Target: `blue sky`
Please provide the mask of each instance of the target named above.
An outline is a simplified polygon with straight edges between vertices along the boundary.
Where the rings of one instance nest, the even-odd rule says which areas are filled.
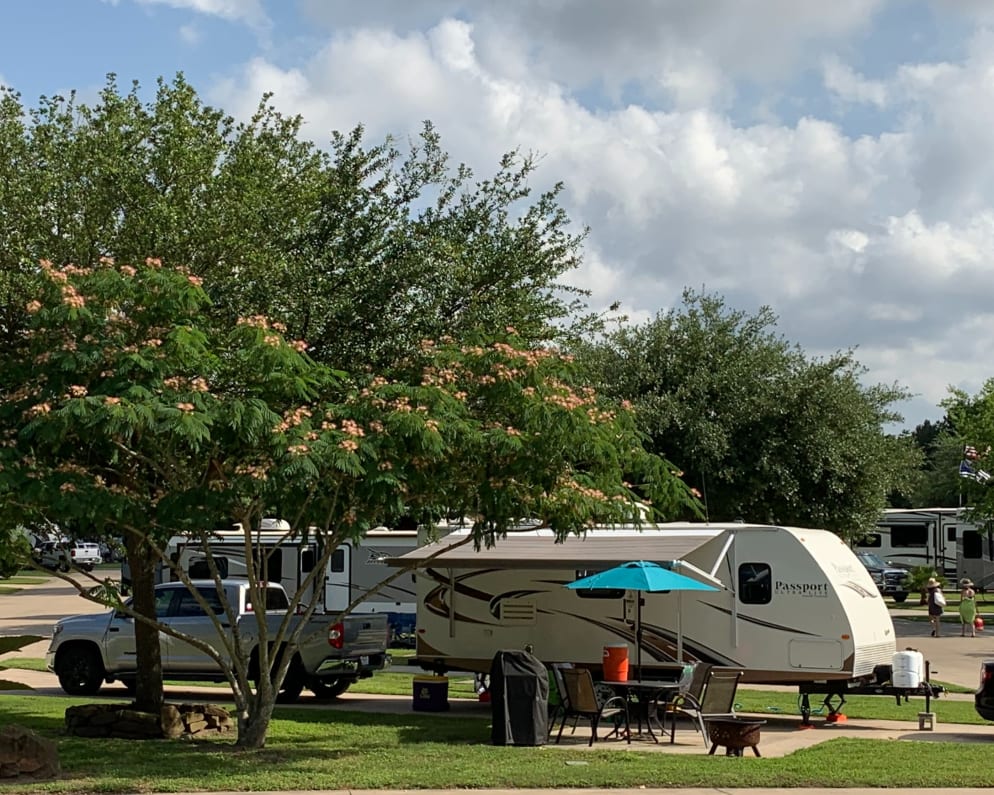
[[[730,306],[749,311],[768,304],[780,318],[779,331],[814,357],[854,348],[870,382],[900,383],[916,395],[902,407],[909,425],[942,416],[938,406],[951,384],[975,392],[992,373],[989,341],[994,330],[994,169],[989,157],[994,131],[994,3],[983,0],[835,0],[830,4],[791,0],[642,0],[638,2],[393,0],[10,0],[0,30],[0,83],[18,90],[29,108],[43,95],[76,93],[92,101],[111,71],[123,87],[138,79],[151,95],[156,78],[182,71],[206,101],[245,118],[266,91],[281,110],[304,115],[307,132],[324,145],[332,132],[364,124],[371,141],[391,134],[403,142],[430,118],[454,158],[490,175],[502,153],[515,148],[542,156],[536,187],[565,181],[564,205],[577,224],[591,228],[583,265],[570,278],[591,291],[591,307],[600,310],[620,300],[623,312],[638,322],[676,305],[685,286],[722,294]]]

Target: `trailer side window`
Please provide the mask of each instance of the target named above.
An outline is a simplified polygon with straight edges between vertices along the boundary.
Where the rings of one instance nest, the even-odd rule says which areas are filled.
[[[315,565],[315,551],[310,548],[306,548],[301,551],[300,561],[301,559],[301,572],[306,574],[312,571]]]
[[[625,589],[606,589],[602,588],[584,589],[573,589],[574,593],[581,598],[590,599],[621,599],[626,593]],[[577,580],[598,573],[598,570],[576,570],[574,580]]]
[[[739,566],[738,573],[738,593],[740,601],[745,604],[766,604],[771,601],[772,589],[771,567],[764,563],[744,563]]]
[[[266,553],[266,577],[269,582],[282,582],[282,574],[283,570],[282,561],[282,549],[276,548]]]
[[[954,524],[953,526],[947,526],[947,541],[955,542],[957,538],[957,528]]]
[[[909,525],[891,525],[891,544],[893,548],[904,547],[918,547],[927,545],[928,541],[928,524],[911,524]]]
[[[859,547],[880,548],[882,543],[881,533],[868,533],[858,544]]]
[[[340,573],[345,571],[345,550],[341,548],[337,548],[334,552],[331,558],[331,571],[333,572]]]
[[[963,557],[966,559],[978,559],[982,558],[983,554],[982,535],[978,532],[969,530],[962,533],[962,545]]]
[[[206,558],[198,558],[191,561],[188,567],[188,576],[192,579],[212,579],[213,575],[211,572],[210,567]],[[229,566],[227,557],[215,555],[213,559],[219,575],[223,579],[228,577]]]

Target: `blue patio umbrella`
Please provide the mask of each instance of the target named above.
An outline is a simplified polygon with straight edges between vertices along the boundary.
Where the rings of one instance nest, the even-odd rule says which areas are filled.
[[[718,587],[697,580],[650,561],[631,561],[601,572],[576,580],[565,587],[572,589],[621,589],[648,592],[667,592],[674,591],[678,592],[677,617],[677,661],[682,662],[682,637],[680,592],[688,590],[705,591],[718,591]],[[640,595],[637,600],[636,623],[636,636],[637,676],[641,675],[642,630],[641,613],[642,599]]]

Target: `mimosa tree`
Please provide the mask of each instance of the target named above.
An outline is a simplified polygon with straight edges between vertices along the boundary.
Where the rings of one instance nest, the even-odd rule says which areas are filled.
[[[357,539],[386,515],[436,516],[455,511],[474,520],[474,542],[491,545],[524,517],[546,524],[562,538],[599,522],[640,521],[645,504],[664,517],[696,503],[666,460],[646,451],[628,408],[607,404],[579,382],[570,360],[551,349],[524,347],[510,328],[472,342],[424,341],[401,369],[402,378],[389,381],[371,373],[348,375],[312,361],[303,340],[287,340],[280,325],[258,315],[224,327],[215,320],[198,276],[155,259],[122,265],[106,258],[90,266],[41,264],[33,275],[29,329],[16,351],[0,363],[0,508],[25,521],[44,515],[124,535],[132,576],[138,645],[137,706],[157,710],[162,700],[158,631],[195,643],[221,663],[232,686],[239,718],[239,746],[261,747],[303,623],[284,622],[274,637],[267,633],[264,611],[259,611],[260,676],[219,628],[217,645],[204,645],[154,621],[154,567],[171,563],[162,551],[168,538],[180,532],[206,541],[214,527],[239,521],[247,534],[274,510],[291,524],[288,543],[316,537],[323,555],[309,576],[315,578],[339,543]],[[100,590],[79,584],[83,594],[121,608],[121,597],[109,581]],[[300,604],[310,580],[291,596],[291,614],[302,608],[306,619],[316,607],[316,596]],[[249,566],[251,588],[260,587],[254,566]]]

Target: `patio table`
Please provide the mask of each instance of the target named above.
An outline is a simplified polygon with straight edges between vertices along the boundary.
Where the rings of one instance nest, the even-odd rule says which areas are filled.
[[[629,712],[636,715],[637,734],[641,737],[643,721],[646,727],[646,733],[654,742],[659,743],[659,738],[653,730],[650,708],[653,703],[664,703],[677,695],[680,691],[680,684],[674,681],[648,680],[601,680],[600,684],[610,687],[615,693],[624,697],[630,708]],[[665,724],[661,719],[659,723],[662,735],[666,733]],[[628,742],[631,742],[633,732],[629,731]]]

